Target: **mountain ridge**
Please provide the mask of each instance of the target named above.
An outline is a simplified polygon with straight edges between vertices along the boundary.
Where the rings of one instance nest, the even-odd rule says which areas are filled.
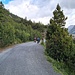
[[[75,25],[70,25],[68,28],[68,32],[71,34],[75,34]]]

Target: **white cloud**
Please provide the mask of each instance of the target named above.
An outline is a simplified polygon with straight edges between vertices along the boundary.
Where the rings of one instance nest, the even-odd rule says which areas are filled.
[[[70,9],[75,9],[75,0],[61,0],[60,3],[63,7]]]
[[[22,2],[20,2],[21,0],[18,1],[16,0],[12,1],[8,4],[4,6],[6,7],[6,8],[10,10],[10,12],[11,12],[19,16],[24,18],[27,17],[31,19],[32,18],[34,18],[34,15],[35,17],[38,10],[39,10],[38,7],[30,4],[29,1],[26,1],[22,0]]]
[[[33,22],[35,20],[36,22],[40,22],[46,24],[48,24],[50,19],[50,15],[49,17],[40,18],[36,18],[36,21],[35,19],[32,19]]]
[[[66,20],[67,24],[66,22],[66,27],[68,27],[70,25],[75,25],[74,19],[75,19],[74,13],[75,15],[74,11],[75,13],[75,8],[74,4],[75,6],[75,1],[69,0],[68,1],[64,0],[12,0],[7,4],[6,3],[5,8],[9,9],[10,13],[11,11],[12,13],[24,18],[27,17],[27,18],[33,20],[31,21],[35,20],[36,22],[40,21],[45,24],[49,23],[49,21],[52,16],[53,12],[55,9],[57,4],[59,3],[65,14],[65,16],[69,17],[68,18],[67,22]]]
[[[65,16],[65,17],[69,17],[68,18],[66,21],[66,27],[65,25],[66,28],[71,25],[75,25],[75,14],[74,16],[75,12],[75,9],[69,9],[63,8]]]
[[[75,25],[75,9],[71,10],[70,9],[70,13],[66,16],[68,16],[68,18],[66,26],[67,27],[70,25]]]

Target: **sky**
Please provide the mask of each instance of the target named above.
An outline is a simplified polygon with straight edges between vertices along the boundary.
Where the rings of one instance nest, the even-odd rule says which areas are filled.
[[[0,0],[1,1],[5,4],[7,4],[12,0]]]
[[[27,17],[28,21],[30,18],[32,21],[39,22],[39,21],[44,24],[48,24],[50,20],[53,16],[53,12],[56,8],[56,7],[59,2],[60,7],[61,5],[61,10],[63,10],[65,17],[69,17],[68,18],[66,21],[66,26],[64,27],[67,27],[71,25],[75,25],[75,0],[0,0],[1,1],[2,1],[6,9],[7,9],[12,13],[18,16],[23,18]]]

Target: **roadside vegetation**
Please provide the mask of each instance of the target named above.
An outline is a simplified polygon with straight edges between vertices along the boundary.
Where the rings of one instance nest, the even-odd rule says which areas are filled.
[[[57,69],[59,69],[63,74],[64,75],[75,75],[75,41],[73,41],[72,37],[68,32],[68,31],[65,27],[66,22],[67,18],[68,17],[65,17],[64,13],[63,15],[63,10],[61,10],[61,6],[60,8],[59,3],[56,8],[53,12],[53,16],[50,20],[50,22],[48,26],[46,37],[46,51],[45,49],[47,57],[49,61],[53,63],[53,65],[57,67]]]
[[[3,47],[3,48],[7,46],[12,45],[19,43],[30,41],[33,41],[35,36],[38,37],[42,38],[42,34],[46,28],[47,27],[43,24],[39,22],[39,23],[32,22],[31,20],[27,20],[27,17],[25,17],[25,19],[18,17],[18,16],[11,13],[7,10],[5,9],[3,4],[4,3],[0,2],[0,48]]]

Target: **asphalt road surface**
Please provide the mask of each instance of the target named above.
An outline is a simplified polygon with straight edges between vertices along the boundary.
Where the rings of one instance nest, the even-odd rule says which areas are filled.
[[[53,67],[51,66],[53,65],[49,63],[46,59],[44,53],[44,48],[40,45],[33,42],[27,42],[29,43],[25,43],[17,45],[16,46],[5,51],[1,53],[0,54],[0,75],[62,75],[54,71]]]

